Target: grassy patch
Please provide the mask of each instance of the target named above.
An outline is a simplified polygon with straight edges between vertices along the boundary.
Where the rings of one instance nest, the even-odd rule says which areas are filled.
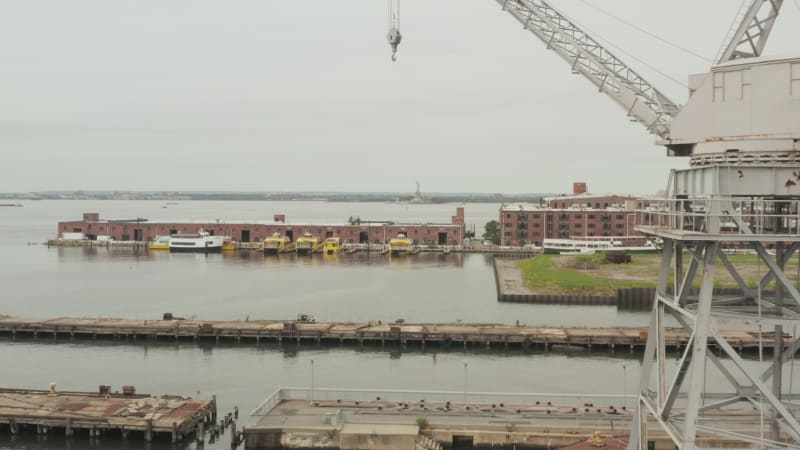
[[[530,260],[519,261],[519,266],[523,272],[525,280],[528,286],[538,293],[572,294],[587,295],[615,295],[618,288],[649,287],[655,286],[654,278],[648,280],[646,276],[641,278],[628,278],[619,276],[619,271],[625,269],[640,269],[648,266],[645,261],[638,264],[605,264],[603,254],[596,255],[573,255],[569,256],[551,255],[540,255]]]
[[[540,255],[530,260],[519,261],[519,265],[527,285],[535,292],[541,294],[612,295],[620,288],[643,287],[655,287],[661,260],[661,254],[634,254],[630,264],[605,264],[603,253],[593,255]],[[760,261],[756,255],[727,255],[729,259],[749,286],[753,287],[768,271],[766,264]],[[736,283],[721,262],[717,259],[715,287],[737,287]],[[798,258],[794,258],[786,264],[785,272],[791,281],[798,287]],[[692,283],[694,287],[699,287],[702,271],[701,267]],[[685,252],[684,257],[684,268],[688,268],[691,256]],[[673,284],[673,273],[669,273],[668,286]],[[774,281],[767,289],[774,289]]]

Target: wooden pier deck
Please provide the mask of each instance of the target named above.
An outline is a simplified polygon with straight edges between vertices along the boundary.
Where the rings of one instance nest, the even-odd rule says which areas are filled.
[[[206,340],[258,343],[262,341],[358,344],[373,343],[415,344],[424,346],[428,344],[475,346],[518,346],[527,349],[533,346],[543,346],[545,350],[560,346],[570,349],[606,349],[643,347],[647,339],[647,328],[550,327],[495,324],[421,324],[372,322],[366,323],[276,321],[272,320],[222,321],[200,320],[157,320],[106,318],[20,318],[0,315],[0,335],[37,338],[80,337],[132,340],[143,339]],[[759,345],[759,332],[730,330],[721,332],[731,345],[740,349],[756,349]],[[689,336],[679,329],[669,329],[665,337],[666,345],[671,348],[685,346]],[[772,348],[776,341],[774,333],[764,332],[762,338],[764,348]],[[784,346],[791,345],[791,336],[783,335]]]
[[[193,436],[202,441],[205,425],[216,422],[216,400],[196,400],[175,396],[124,395],[111,393],[107,394],[80,392],[54,392],[38,390],[0,389],[0,424],[7,425],[11,433],[31,432],[39,435],[58,432],[67,438],[84,431],[91,437],[97,437],[108,432],[114,432],[126,440],[132,431],[138,437],[150,442],[158,433],[170,435],[173,443]]]

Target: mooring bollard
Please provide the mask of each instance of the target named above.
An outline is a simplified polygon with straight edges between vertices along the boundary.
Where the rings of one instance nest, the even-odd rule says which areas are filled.
[[[231,438],[231,447],[234,448],[239,445],[238,444],[238,438],[236,430],[236,422],[234,421],[235,422],[231,422],[231,434],[230,432]]]
[[[238,420],[239,410],[238,411],[238,406],[234,406],[234,414],[233,418]]]

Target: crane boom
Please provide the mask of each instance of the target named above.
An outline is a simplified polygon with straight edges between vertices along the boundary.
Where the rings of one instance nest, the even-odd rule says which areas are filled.
[[[663,140],[669,139],[671,119],[679,112],[680,107],[566,17],[543,0],[496,0],[501,6],[521,23],[528,30],[546,44],[547,48],[554,51],[571,66],[574,73],[580,73],[604,93],[625,109],[632,119],[641,123],[649,131]]]
[[[748,9],[741,9],[728,36],[723,44],[723,49],[717,60],[718,64],[741,58],[757,57],[761,55],[784,0],[753,0]]]

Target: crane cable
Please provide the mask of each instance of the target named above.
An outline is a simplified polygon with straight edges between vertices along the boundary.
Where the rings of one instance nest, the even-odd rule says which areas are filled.
[[[389,30],[386,37],[389,44],[390,44],[392,51],[392,55],[391,57],[392,61],[396,61],[397,57],[396,55],[398,46],[402,39],[399,29],[399,0],[387,0],[388,22],[388,26]]]
[[[707,62],[713,63],[714,61],[700,54],[661,37],[626,20],[619,17],[612,13],[590,3],[586,0],[577,0],[590,8],[591,8],[629,27],[653,38],[661,42],[671,46],[688,54],[694,56]]]
[[[649,68],[660,75],[676,84],[688,89],[688,85],[654,66],[639,58],[615,44],[606,38],[580,23],[573,18],[567,16],[561,11],[562,15],[597,40],[602,41],[609,47],[613,48],[617,51],[626,55],[630,58]]]

